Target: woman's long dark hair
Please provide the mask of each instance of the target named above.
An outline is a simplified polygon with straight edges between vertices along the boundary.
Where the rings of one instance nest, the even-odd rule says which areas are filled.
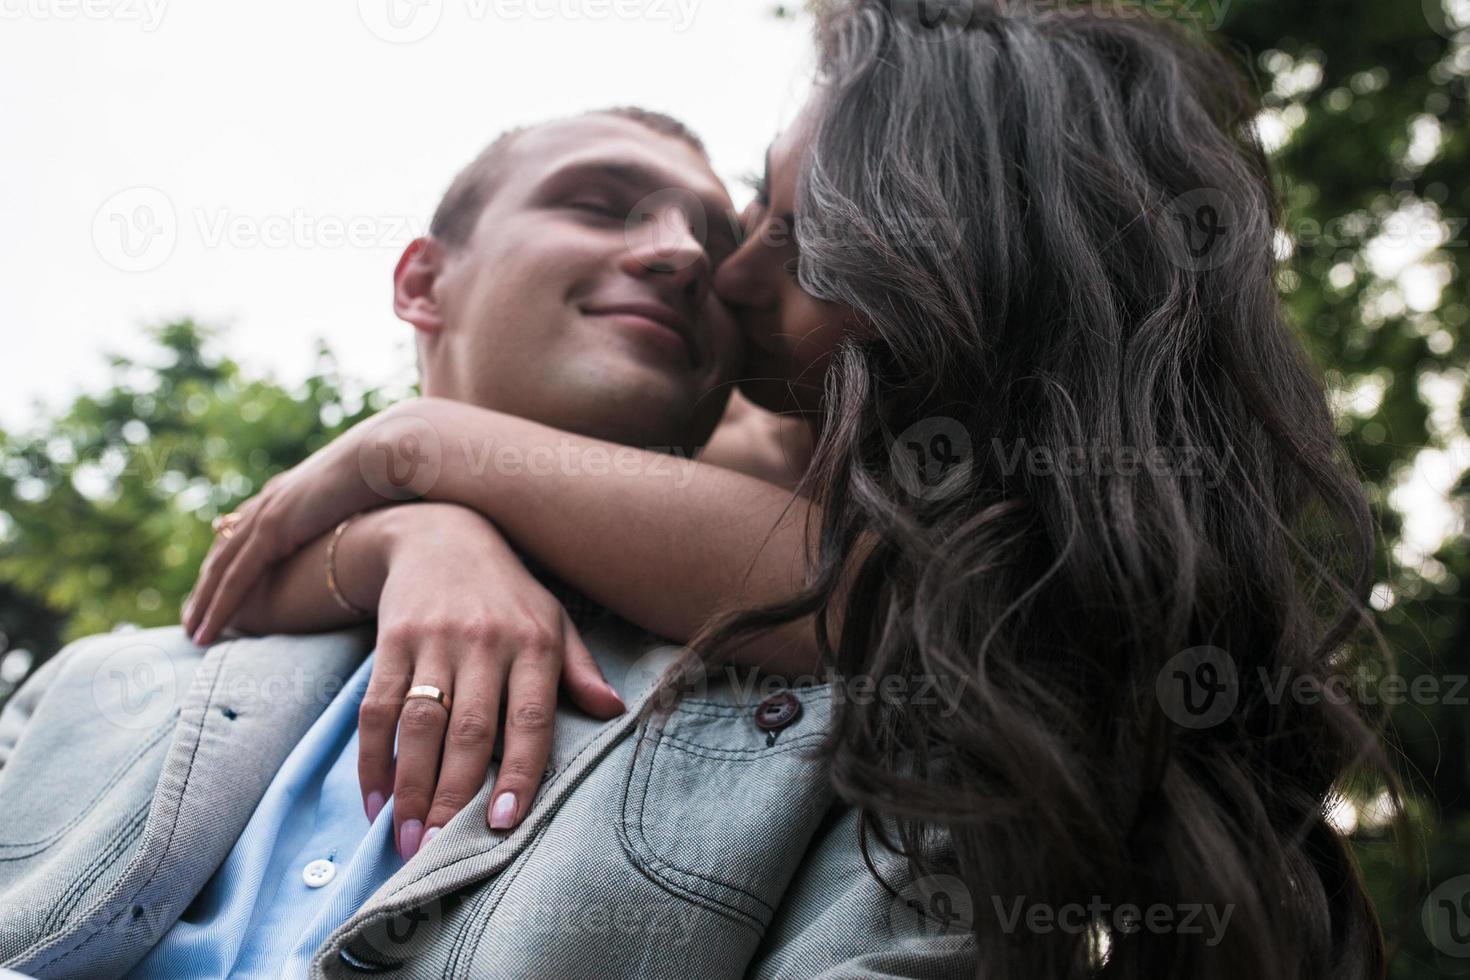
[[[828,751],[837,790],[924,874],[953,869],[969,888],[981,975],[989,980],[1076,978],[1368,978],[1384,974],[1382,935],[1347,846],[1325,815],[1334,790],[1362,762],[1380,763],[1373,729],[1353,703],[1293,693],[1346,669],[1361,643],[1374,540],[1364,493],[1343,459],[1321,384],[1281,311],[1272,244],[1279,214],[1267,161],[1252,129],[1256,106],[1235,66],[1194,33],[1151,16],[1015,4],[900,4],[854,0],[820,15],[821,113],[796,203],[803,287],[852,308],[867,328],[837,351],[826,379],[825,424],[804,491],[822,505],[819,567],[809,592],[787,604],[734,617],[697,644],[708,655],[748,631],[822,609],[839,613],[840,635],[822,641],[836,674],[929,679],[943,697],[934,705],[838,697]],[[1092,908],[1094,929],[1033,932],[1010,914],[1036,906]],[[1230,915],[1222,938],[1178,927],[1191,905]],[[1172,907],[1173,928],[1128,923],[1110,912],[1124,905]],[[940,825],[954,845],[948,869],[927,859],[926,828]],[[1221,717],[1183,715],[1210,693],[1227,700]],[[946,485],[915,483],[934,472],[935,456],[953,471]]]

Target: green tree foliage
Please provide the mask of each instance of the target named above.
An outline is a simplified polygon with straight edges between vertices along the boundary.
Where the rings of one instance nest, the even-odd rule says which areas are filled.
[[[1403,686],[1372,681],[1356,686],[1390,710],[1390,742],[1402,755],[1415,838],[1406,850],[1376,826],[1384,814],[1360,810],[1359,849],[1396,952],[1393,977],[1470,976],[1470,960],[1431,942],[1420,916],[1428,890],[1470,873],[1470,695],[1470,613],[1461,584],[1470,580],[1470,551],[1463,529],[1467,498],[1467,367],[1470,267],[1470,129],[1467,125],[1467,78],[1470,74],[1470,6],[1455,0],[1352,0],[1299,4],[1267,0],[1234,0],[1220,29],[1256,73],[1274,131],[1285,138],[1274,154],[1282,177],[1292,251],[1281,280],[1288,306],[1337,394],[1343,437],[1372,491],[1381,537],[1377,617]],[[1441,521],[1435,509],[1437,490],[1453,486],[1451,520]],[[1423,531],[1442,522],[1447,533],[1441,541]]]
[[[245,378],[237,364],[212,350],[209,333],[188,320],[156,329],[157,356],[145,363],[114,356],[112,384],[103,393],[78,397],[69,408],[27,434],[0,433],[0,628],[12,655],[0,673],[0,698],[16,681],[21,668],[52,654],[60,643],[127,624],[150,626],[174,623],[211,540],[210,520],[247,498],[271,475],[296,463],[349,426],[384,406],[381,391],[358,389],[342,380],[326,347],[320,347],[314,373],[295,391],[270,380]]]

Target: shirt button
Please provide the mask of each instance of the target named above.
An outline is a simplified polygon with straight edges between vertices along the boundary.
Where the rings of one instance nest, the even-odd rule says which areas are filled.
[[[792,693],[783,691],[772,695],[761,702],[755,710],[754,718],[758,727],[764,731],[773,732],[783,729],[798,719],[803,711],[801,701]]]
[[[336,872],[336,867],[332,861],[324,859],[318,859],[307,864],[302,873],[303,880],[308,887],[317,888],[324,886],[334,879]]]

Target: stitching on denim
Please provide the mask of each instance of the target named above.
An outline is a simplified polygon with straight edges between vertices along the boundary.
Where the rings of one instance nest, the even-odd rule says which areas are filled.
[[[660,728],[653,740],[652,751],[645,766],[641,796],[635,807],[639,839],[629,855],[637,866],[666,890],[685,897],[696,896],[704,902],[712,904],[716,910],[749,918],[759,934],[765,926],[759,916],[678,880],[674,876],[690,878],[746,897],[768,912],[774,912],[773,908],[758,896],[742,888],[675,865],[658,856],[647,838],[644,817],[647,811],[647,800],[652,776],[657,769],[657,755],[668,732]],[[629,814],[625,809],[624,822],[628,822]],[[627,839],[632,842],[631,830]]]
[[[624,806],[618,829],[619,840],[631,865],[654,885],[677,899],[690,902],[753,930],[758,936],[763,934],[764,924],[748,911],[732,906],[704,893],[690,889],[660,874],[649,862],[658,860],[649,854],[646,859],[633,837],[629,824],[631,820],[630,810],[637,810],[641,822],[643,803],[633,804],[632,783],[640,768],[644,772],[643,789],[645,801],[652,770],[652,762],[657,753],[658,736],[651,736],[646,725],[640,731],[640,745],[645,736],[652,745],[652,755],[648,757],[648,762],[640,765],[636,756],[634,766],[630,767],[624,787]]]
[[[486,927],[473,934],[473,941],[468,954],[468,962],[473,963],[485,934],[488,930],[489,919],[494,915],[500,903],[513,885],[515,881],[529,863],[531,855],[549,830],[550,825],[549,820],[528,843],[522,853],[503,874],[505,878],[504,887],[493,887],[488,889],[486,901],[490,906],[481,918],[480,909],[474,910],[474,914],[466,923],[466,930],[478,922],[483,922]],[[446,980],[454,975],[446,971]]]
[[[13,842],[0,842],[0,849],[36,848],[23,854],[15,855],[0,855],[0,861],[24,860],[58,840],[88,816],[114,786],[126,776],[143,756],[176,727],[179,709],[174,709],[166,720],[159,724],[149,738],[132,752],[86,805],[69,820],[46,837],[27,841]]]
[[[137,832],[145,822],[149,806],[145,803],[135,811],[112,846],[99,857],[84,878],[73,882],[67,892],[69,898],[61,901],[51,919],[50,928],[59,928],[81,902],[81,898],[91,886],[127,852]]]
[[[443,975],[447,979],[463,975],[458,969],[461,957],[472,938],[469,933],[470,926],[479,919],[480,910],[490,898],[494,888],[482,888],[482,893],[476,896],[473,901],[467,903],[465,924],[460,927],[451,945],[450,952]]]
[[[237,641],[227,641],[222,647],[220,659],[206,695],[200,721],[189,756],[178,799],[163,847],[163,852],[145,881],[133,891],[124,907],[105,924],[110,927],[123,917],[135,897],[147,889],[164,865],[174,842],[173,833],[177,826],[179,811],[186,796],[198,751],[214,700],[214,695],[224,671],[225,660],[233,653]],[[40,968],[46,968],[60,963],[88,946],[104,930],[99,930],[79,943],[71,949],[42,962]]]
[[[760,937],[764,934],[765,925],[749,913],[718,902],[702,893],[684,888],[659,876],[630,850],[626,850],[629,846],[620,832],[620,840],[624,843],[625,853],[632,868],[655,887],[677,900],[714,913],[727,921],[750,930]]]
[[[432,869],[405,883],[384,897],[385,901],[393,898],[431,875],[438,874],[467,862],[476,860],[484,856],[487,852],[482,851]],[[570,772],[574,769],[577,762],[584,754],[604,743],[611,744],[627,736],[628,730],[623,730],[615,737],[608,735],[593,738],[570,759],[562,769],[563,774]],[[587,777],[588,772],[581,772],[575,780],[564,783],[564,793],[568,793]],[[549,815],[554,815],[555,808],[548,806],[542,817],[543,821],[551,819]],[[489,849],[492,851],[509,843],[512,838],[508,837]],[[559,776],[555,779],[560,781],[564,776]],[[531,837],[536,832],[530,832]]]
[[[97,855],[84,867],[80,875],[69,883],[42,923],[43,930],[47,933],[53,932],[65,925],[70,912],[80,903],[80,899],[91,886],[126,850],[132,839],[130,835],[138,823],[136,811],[122,827],[119,834]]]
[[[804,735],[788,741],[779,747],[742,749],[732,748],[726,749],[695,742],[665,733],[663,738],[678,745],[680,750],[692,755],[718,761],[752,761],[763,758],[800,751],[821,743],[824,737],[822,733]]]
[[[647,838],[644,818],[647,812],[647,798],[651,785],[651,777],[657,770],[655,765],[658,753],[663,744],[663,732],[655,746],[644,784],[644,791],[638,807],[638,830],[644,856],[650,870],[676,888],[698,895],[719,907],[731,910],[759,922],[759,918],[748,910],[701,891],[672,877],[671,874],[679,874],[744,895],[769,911],[774,911],[756,896],[738,888],[675,866],[661,858],[656,854]]]
[[[802,700],[823,700],[830,699],[833,695],[830,683],[822,686],[784,689],[781,693],[790,693]],[[738,711],[743,710],[748,710],[751,705],[746,705],[742,708],[733,706],[727,701],[718,701],[710,699],[703,699],[685,698],[678,701],[678,709],[682,710],[685,705],[696,705],[720,708],[733,708]]]
[[[720,887],[725,888],[748,897],[769,911],[774,912],[774,908],[754,893],[736,885],[678,866],[656,854],[647,838],[644,819],[646,812],[647,785],[651,785],[651,778],[655,770],[653,765],[663,741],[671,737],[664,731],[659,745],[656,745],[645,788],[643,803],[639,809],[639,833],[651,858],[666,869]]]
[[[693,716],[734,720],[746,717],[750,717],[759,706],[761,702],[757,702],[725,710],[713,709],[709,710],[681,707],[670,717]],[[815,711],[821,710],[821,706],[803,705]],[[824,712],[820,717],[827,717]]]
[[[74,879],[63,892],[43,923],[42,928],[49,933],[61,927],[89,888],[126,852],[136,830],[145,819],[149,804],[145,803],[131,815],[115,839],[85,867],[80,877]]]
[[[509,842],[508,838],[486,852],[478,852],[423,873],[383,897],[383,906],[374,912],[374,916],[396,914],[417,904],[413,902],[403,903],[401,907],[393,905],[393,899],[431,875],[439,874],[458,867],[466,862],[478,860]],[[371,917],[354,921],[363,910],[360,909],[334,931],[312,959],[313,964],[345,948],[352,930],[358,930],[376,919]],[[629,735],[630,727],[610,730],[615,734],[603,733],[593,738],[573,755],[562,769],[563,774],[574,771],[576,762],[584,755],[595,748],[611,746]],[[563,793],[569,793],[587,777],[588,773],[584,771],[574,780],[561,776],[556,777],[559,782],[552,784],[564,786]],[[554,815],[555,808],[548,807],[546,813]],[[550,820],[550,816],[543,816],[543,823]],[[635,722],[630,717],[628,725],[632,726]],[[336,932],[346,929],[340,937]],[[491,870],[487,875],[497,873]]]
[[[528,842],[526,847],[506,869],[481,880],[481,894],[471,903],[466,913],[466,920],[457,933],[451,948],[450,966],[444,974],[446,978],[463,975],[454,973],[452,967],[468,945],[472,947],[469,954],[472,963],[484,933],[472,934],[473,926],[478,922],[487,921],[493,910],[481,914],[487,904],[498,905],[497,895],[503,896],[523,868],[528,854],[536,847],[548,828],[544,827]],[[496,878],[490,887],[483,887],[492,878]]]

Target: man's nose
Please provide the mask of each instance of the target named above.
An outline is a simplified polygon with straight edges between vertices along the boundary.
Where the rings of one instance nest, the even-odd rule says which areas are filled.
[[[656,278],[661,289],[673,293],[693,311],[702,303],[709,290],[711,282],[711,263],[699,229],[682,208],[670,207],[647,215],[638,225],[629,227],[627,234],[630,247],[625,261],[626,271],[639,278]]]

